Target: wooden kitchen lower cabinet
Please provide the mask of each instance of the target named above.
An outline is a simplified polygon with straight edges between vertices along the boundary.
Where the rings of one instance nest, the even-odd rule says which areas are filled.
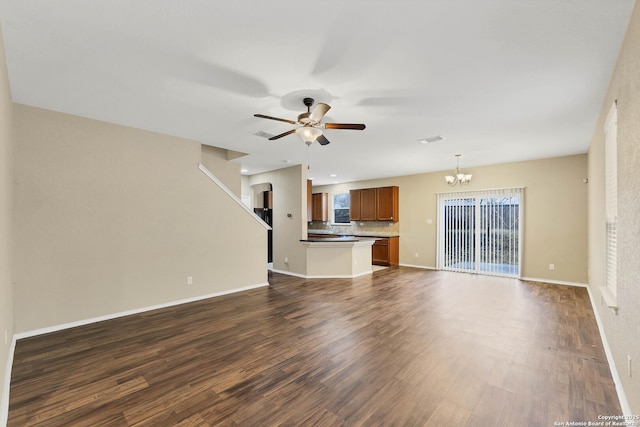
[[[399,237],[386,237],[384,238],[378,238],[372,246],[372,264],[386,266],[399,265]]]

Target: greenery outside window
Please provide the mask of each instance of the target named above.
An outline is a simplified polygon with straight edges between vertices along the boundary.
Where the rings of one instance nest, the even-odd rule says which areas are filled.
[[[350,196],[349,192],[344,194],[333,194],[333,222],[336,224],[350,224]]]

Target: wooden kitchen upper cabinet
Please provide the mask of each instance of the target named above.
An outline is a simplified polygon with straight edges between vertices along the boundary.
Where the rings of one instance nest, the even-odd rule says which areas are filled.
[[[385,187],[376,188],[377,194],[377,220],[384,221],[391,221],[395,222],[399,221],[399,187],[395,186]]]
[[[328,221],[328,193],[313,193],[312,196],[312,221],[321,221],[325,222]]]
[[[350,220],[355,221],[376,220],[376,205],[377,197],[375,188],[367,189],[350,190]]]
[[[350,190],[350,221],[357,221],[361,220],[360,216],[361,216],[360,210],[361,198],[361,190]]]
[[[399,219],[399,187],[395,186],[353,190],[350,191],[350,221],[390,221],[397,222]]]
[[[369,220],[377,220],[377,194],[375,188],[361,190],[360,207],[360,220],[364,221]]]

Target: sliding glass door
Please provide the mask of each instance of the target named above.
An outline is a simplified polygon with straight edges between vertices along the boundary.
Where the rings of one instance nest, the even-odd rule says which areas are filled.
[[[444,193],[437,194],[438,202],[438,269],[515,277],[520,277],[523,188]]]

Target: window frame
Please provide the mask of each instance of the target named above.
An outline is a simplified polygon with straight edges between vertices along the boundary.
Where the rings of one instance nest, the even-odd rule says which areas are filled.
[[[336,210],[346,210],[350,216],[350,193],[347,191],[346,193],[342,192],[343,193],[332,193],[331,202],[331,224],[334,225],[348,226],[351,225],[351,221],[343,222],[336,222]],[[349,200],[349,206],[345,208],[344,207],[340,208],[336,208],[336,200],[335,200],[337,196],[346,196],[346,199]]]

